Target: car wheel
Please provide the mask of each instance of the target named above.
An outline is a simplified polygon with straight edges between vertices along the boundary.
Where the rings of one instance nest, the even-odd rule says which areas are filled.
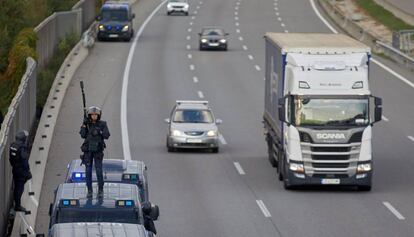
[[[187,12],[184,14],[187,16],[190,14]]]
[[[174,152],[175,150],[175,148],[168,146],[167,147],[168,152]]]
[[[225,51],[227,51],[227,45],[225,45],[223,49]]]
[[[218,153],[219,152],[219,148],[217,146],[216,148],[212,148],[212,153]]]
[[[167,15],[171,15],[171,13],[169,12],[167,12]]]
[[[103,38],[100,36],[98,36],[97,39],[99,41],[103,41]]]
[[[129,42],[130,42],[131,38],[131,36],[130,36],[126,38],[125,37],[124,41]]]

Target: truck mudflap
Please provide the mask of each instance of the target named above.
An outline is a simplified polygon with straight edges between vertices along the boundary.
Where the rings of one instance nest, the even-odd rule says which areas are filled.
[[[339,177],[341,178],[335,177],[331,178],[311,177],[304,174],[299,174],[289,170],[284,173],[285,188],[289,189],[298,186],[354,186],[361,187],[361,190],[369,190],[371,186],[372,182],[372,171],[361,174],[357,174],[350,177]]]

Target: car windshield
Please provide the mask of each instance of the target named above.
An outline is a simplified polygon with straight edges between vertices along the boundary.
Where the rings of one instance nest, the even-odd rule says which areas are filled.
[[[111,208],[104,210],[89,209],[69,208],[62,208],[58,211],[56,223],[86,222],[107,222],[126,223],[130,223],[139,224],[139,217],[137,212],[133,209],[115,209]]]
[[[220,29],[204,29],[202,33],[202,35],[215,36],[222,36],[224,35],[224,31]]]
[[[174,115],[173,120],[173,122],[178,123],[213,123],[213,118],[212,113],[208,110],[202,110],[186,109],[184,110],[177,110]]]
[[[368,103],[369,103],[368,99],[332,99],[312,98],[296,97],[294,100],[294,110],[292,114],[292,121],[297,126],[323,126],[327,125],[338,126],[366,126],[369,122]]]
[[[128,13],[126,9],[105,9],[103,10],[102,11],[102,20],[105,21],[128,21]]]

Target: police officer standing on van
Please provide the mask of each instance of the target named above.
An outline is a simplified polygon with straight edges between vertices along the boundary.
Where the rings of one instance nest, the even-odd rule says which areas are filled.
[[[16,141],[10,145],[9,156],[9,160],[12,167],[12,171],[14,184],[14,188],[13,193],[15,206],[14,209],[15,211],[28,212],[25,208],[21,206],[21,197],[23,193],[25,183],[32,178],[28,161],[29,157],[28,145],[27,144],[28,132],[24,130],[20,130],[16,135]]]
[[[80,130],[80,134],[83,139],[85,139],[82,145],[81,150],[84,152],[82,160],[86,167],[86,183],[88,191],[87,198],[92,198],[93,191],[92,186],[92,166],[95,162],[95,167],[98,184],[98,198],[103,198],[103,188],[104,184],[102,167],[103,155],[104,157],[103,151],[106,146],[104,140],[108,139],[110,135],[106,122],[101,120],[102,113],[100,108],[95,106],[90,106],[87,111],[87,116],[84,120]]]

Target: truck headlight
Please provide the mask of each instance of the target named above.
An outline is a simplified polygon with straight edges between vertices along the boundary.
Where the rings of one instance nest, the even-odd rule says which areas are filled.
[[[294,172],[300,173],[304,173],[304,168],[303,164],[291,163],[289,165],[289,169]]]
[[[105,29],[104,25],[99,25],[99,29],[100,31],[104,31]]]
[[[358,164],[357,169],[357,173],[362,173],[371,171],[372,167],[371,168],[371,163],[366,163],[364,164]]]
[[[179,130],[173,130],[172,133],[173,136],[182,136],[183,134],[183,132]]]
[[[209,41],[206,39],[201,39],[202,44],[203,43],[207,43]]]
[[[126,25],[122,28],[122,32],[125,32],[129,30],[129,26],[127,25]]]
[[[220,39],[220,43],[226,43],[226,39]]]
[[[212,137],[216,136],[217,134],[217,132],[212,130],[211,130],[207,132],[207,136]]]

